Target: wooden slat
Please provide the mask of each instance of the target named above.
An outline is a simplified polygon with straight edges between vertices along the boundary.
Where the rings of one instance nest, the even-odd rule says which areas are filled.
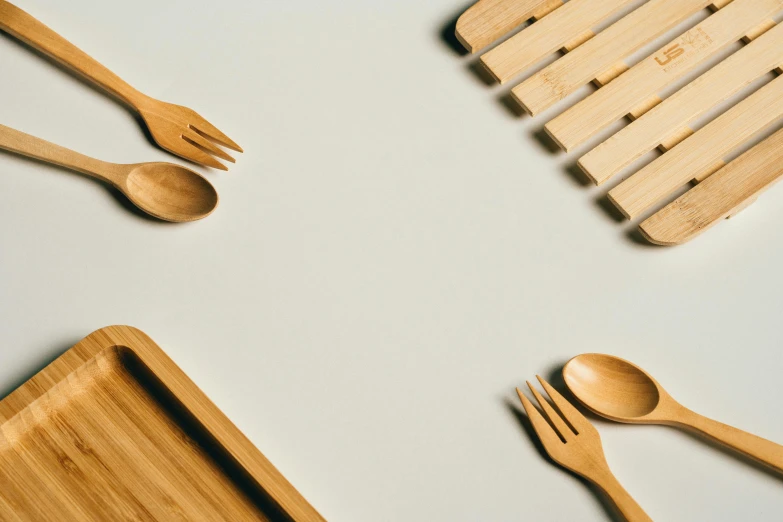
[[[459,17],[456,26],[456,37],[465,47],[471,53],[481,49],[495,41],[532,18],[541,17],[548,12],[562,5],[562,0],[479,0]]]
[[[545,127],[554,140],[566,150],[571,150],[601,130],[629,113],[635,112],[634,117],[638,118],[645,110],[634,109],[661,102],[656,95],[664,88],[689,73],[699,65],[749,34],[754,34],[765,21],[783,7],[783,0],[736,0],[636,65],[614,81],[594,93],[549,122]]]
[[[688,123],[781,64],[783,60],[783,25],[779,24],[692,82],[581,158],[578,164],[596,184],[603,183],[630,164],[669,139],[683,132]]]
[[[783,75],[775,79],[691,136],[671,150],[620,184],[609,192],[609,197],[626,216],[633,218],[695,177],[703,176],[720,160],[755,134],[767,127],[783,115]]]
[[[545,57],[563,48],[577,36],[582,35],[596,25],[619,11],[635,0],[571,0],[556,10],[482,56],[480,61],[499,82],[503,83],[538,62]]]
[[[668,245],[683,244],[722,220],[733,215],[753,201],[783,176],[783,129],[760,144],[751,149],[728,165],[646,220],[640,226],[641,233],[654,244]]]
[[[513,96],[528,113],[536,115],[595,79],[602,73],[695,13],[705,8],[710,4],[710,0],[651,0],[612,25],[571,53],[555,62],[517,86],[512,91]]]

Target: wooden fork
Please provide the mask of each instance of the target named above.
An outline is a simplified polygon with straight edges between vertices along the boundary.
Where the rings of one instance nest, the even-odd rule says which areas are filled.
[[[223,170],[228,169],[212,156],[218,157],[233,163],[234,159],[214,143],[242,153],[238,145],[197,113],[188,108],[156,100],[136,90],[105,67],[26,12],[4,0],[0,0],[0,29],[8,33],[80,74],[134,108],[142,117],[155,141],[163,148],[174,154],[196,163]]]
[[[537,378],[560,412],[559,415],[528,381],[527,384],[549,420],[549,424],[524,394],[517,387],[517,392],[532,425],[547,452],[555,462],[581,476],[594,484],[609,496],[625,519],[632,522],[652,520],[622,486],[610,470],[605,458],[599,434],[583,415],[545,380],[538,376]]]

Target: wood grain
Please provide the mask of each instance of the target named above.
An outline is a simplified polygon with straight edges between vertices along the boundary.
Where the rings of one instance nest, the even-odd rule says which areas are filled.
[[[724,445],[777,472],[783,472],[783,446],[758,436],[698,414],[681,405],[651,376],[634,364],[614,356],[596,353],[577,355],[563,367],[564,382],[581,403],[597,414],[615,421],[636,424],[662,424],[682,428]]]
[[[565,47],[573,48],[577,42],[583,42],[592,35],[591,28],[619,11],[634,0],[571,0],[550,14],[526,28],[519,33],[482,56],[480,61],[499,82],[504,83],[549,55]]]
[[[780,65],[783,60],[780,51],[783,46],[783,24],[774,27],[693,81],[588,153],[579,160],[580,167],[595,183],[601,184],[644,155],[665,142],[670,149],[677,141],[670,143],[672,138],[690,135],[688,124],[731,96]]]
[[[160,162],[133,164],[116,164],[98,160],[0,124],[0,148],[49,163],[73,170],[108,183],[124,194],[134,205],[154,217],[171,222],[186,222],[202,219],[212,213],[218,204],[218,195],[211,183],[197,173],[178,165]]]
[[[662,245],[675,245],[687,242],[724,219],[734,215],[758,197],[762,193],[769,188],[783,176],[783,129],[748,151],[640,224],[641,233],[652,243]]]
[[[783,0],[736,0],[672,41],[668,43],[610,83],[548,122],[545,127],[549,135],[563,148],[568,151],[579,145],[612,123],[626,115],[637,118],[661,101],[658,94],[665,88],[694,70],[701,64],[725,50],[730,45],[750,35],[756,38],[759,26],[769,28],[766,23],[770,17],[783,8]]]
[[[288,520],[319,521],[324,520],[250,442],[143,332],[126,326],[104,328],[85,338],[0,403],[0,519],[9,521],[160,520]]]
[[[650,0],[579,47],[532,76],[512,90],[513,96],[528,113],[535,115],[594,80],[621,61],[681,22],[710,4],[710,0]]]
[[[531,19],[542,17],[554,9],[562,5],[562,0],[479,0],[459,17],[456,24],[456,36],[469,52],[473,53],[485,47],[521,25]]]
[[[634,218],[662,199],[687,183],[695,177],[703,178],[712,173],[723,158],[748,140],[755,134],[766,128],[783,115],[783,76],[780,76],[708,124],[697,132],[608,192],[609,199],[629,218]]]
[[[650,522],[650,518],[620,483],[611,471],[605,457],[599,433],[590,422],[544,379],[537,378],[557,408],[557,412],[538,391],[528,382],[528,386],[543,411],[544,417],[517,387],[517,392],[534,430],[546,451],[555,462],[581,476],[605,492],[626,520],[633,522]]]

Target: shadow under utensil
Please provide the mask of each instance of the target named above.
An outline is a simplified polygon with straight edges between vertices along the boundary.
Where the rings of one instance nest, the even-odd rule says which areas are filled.
[[[520,409],[515,402],[506,397],[504,401],[507,409],[519,424],[530,440],[540,455],[554,466],[564,469],[558,464],[548,455],[525,412]],[[597,487],[582,477],[566,470],[570,476],[577,480],[584,485],[591,491],[611,521],[616,522],[625,522],[625,520],[619,512],[612,501]]]
[[[49,351],[42,356],[36,363],[32,364],[32,368],[17,378],[5,383],[0,389],[0,401],[6,397],[45,368],[78,342],[78,339],[72,343],[61,345],[59,347]]]
[[[104,182],[62,166],[56,165],[39,159],[26,156],[22,154],[0,149],[0,153],[5,153],[23,158],[28,161],[36,163],[43,168],[47,168],[55,170],[88,179],[105,187],[114,200],[121,206],[136,216],[149,222],[162,225],[171,225],[175,224],[154,217],[144,212],[131,202],[124,194],[114,187]]]
[[[565,394],[564,395],[567,399],[573,403],[572,397],[566,387],[562,371],[566,363],[555,363],[548,371],[544,373],[545,379],[558,391]]]
[[[551,367],[549,371],[545,373],[547,381],[576,408],[593,424],[607,424],[611,422],[606,419],[595,414],[582,405],[566,385],[563,375],[563,369],[566,363],[559,363]]]
[[[131,117],[136,123],[149,143],[157,148],[160,148],[154,139],[142,117],[133,107],[127,104],[124,100],[101,88],[90,80],[74,71],[51,57],[22,41],[6,33],[0,31],[0,38],[4,38],[23,49],[36,55],[49,63],[64,74],[72,78],[93,91],[116,101]]]
[[[146,221],[162,225],[174,225],[174,223],[159,219],[143,211],[133,203],[119,190],[112,186],[106,185],[106,187],[109,193],[117,203],[129,212]]]

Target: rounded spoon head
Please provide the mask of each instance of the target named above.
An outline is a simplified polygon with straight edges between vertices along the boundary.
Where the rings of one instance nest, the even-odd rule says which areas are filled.
[[[668,397],[658,383],[642,369],[625,360],[613,356],[601,354],[582,354],[570,360],[563,368],[563,377],[567,386],[580,402],[597,414],[616,421],[635,423],[652,422],[651,415]]]
[[[146,163],[133,166],[124,183],[124,193],[134,204],[147,213],[162,220],[173,222],[184,222],[197,220],[206,217],[218,206],[218,196],[216,190],[206,179],[197,173],[178,165],[167,163]]]

